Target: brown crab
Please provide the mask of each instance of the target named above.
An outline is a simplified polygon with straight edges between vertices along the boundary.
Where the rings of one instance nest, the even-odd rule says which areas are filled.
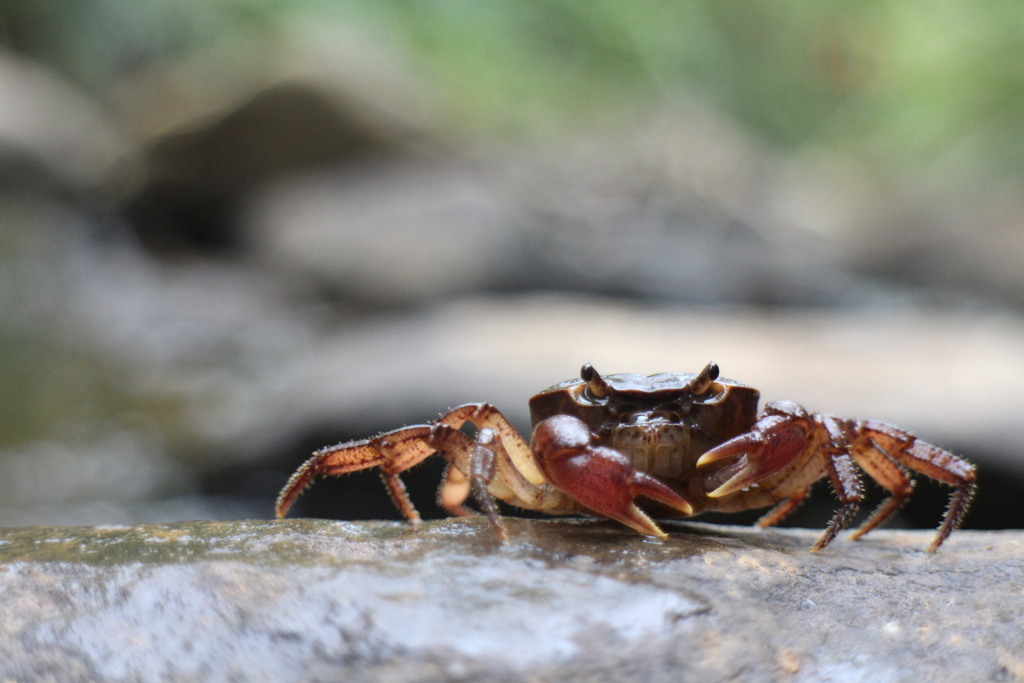
[[[786,517],[804,501],[813,482],[827,476],[841,505],[811,550],[822,550],[851,521],[864,497],[857,466],[888,491],[889,497],[851,535],[857,539],[887,520],[913,491],[908,469],[954,487],[944,519],[928,551],[934,552],[960,523],[975,490],[975,467],[968,461],[888,424],[809,412],[792,401],[773,401],[757,416],[758,390],[720,377],[718,367],[710,362],[699,374],[615,375],[603,377],[589,364],[583,366],[580,379],[564,381],[529,399],[533,429],[529,446],[497,409],[487,403],[467,404],[450,410],[432,423],[405,427],[366,439],[320,449],[293,474],[279,495],[275,513],[282,518],[296,499],[317,478],[380,466],[385,484],[400,512],[412,522],[420,519],[398,475],[436,452],[448,462],[438,494],[440,505],[456,516],[472,514],[463,505],[471,490],[497,535],[507,540],[495,500],[549,514],[590,513],[614,519],[645,535],[666,536],[651,517],[691,516],[708,511],[732,512],[775,505],[757,524],[770,527]],[[478,429],[474,439],[460,430],[468,421]]]

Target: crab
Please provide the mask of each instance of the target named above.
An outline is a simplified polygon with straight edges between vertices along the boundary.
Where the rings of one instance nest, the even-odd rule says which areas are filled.
[[[402,516],[415,523],[420,519],[398,475],[436,453],[448,461],[438,492],[438,503],[453,516],[473,515],[464,505],[471,492],[499,539],[509,540],[495,500],[521,508],[554,515],[589,514],[613,519],[646,536],[667,536],[652,518],[690,517],[707,511],[732,512],[775,506],[756,523],[763,528],[776,524],[802,505],[814,483],[826,477],[841,505],[810,550],[823,550],[853,520],[864,498],[860,469],[889,493],[879,507],[850,535],[855,540],[888,520],[912,492],[914,471],[954,488],[939,531],[927,550],[933,553],[962,521],[976,488],[976,469],[969,461],[884,422],[851,420],[824,413],[811,413],[790,400],[773,401],[758,414],[759,390],[719,376],[719,367],[712,361],[698,373],[620,374],[603,377],[588,363],[581,368],[580,378],[558,383],[529,399],[533,435],[528,444],[496,408],[486,402],[456,406],[430,423],[399,428],[368,439],[347,442],[319,450],[292,475],[278,497],[275,512],[280,519],[317,477],[339,475],[379,466],[385,485]],[[466,422],[476,427],[475,438],[462,431]]]

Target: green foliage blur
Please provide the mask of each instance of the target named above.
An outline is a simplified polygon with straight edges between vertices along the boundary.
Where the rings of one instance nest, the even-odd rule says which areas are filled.
[[[755,136],[786,152],[820,148],[840,153],[881,173],[950,168],[986,179],[1024,176],[1024,4],[1010,0],[922,3],[876,0],[861,2],[779,0],[746,2],[654,0],[522,0],[502,3],[473,0],[217,0],[7,0],[0,5],[0,43],[51,65],[88,89],[101,92],[129,72],[216,43],[237,42],[239,59],[257,35],[268,39],[298,19],[356,27],[373,39],[399,45],[435,88],[455,119],[472,130],[507,138],[629,120],[635,113],[679,102],[700,101],[746,125]]]

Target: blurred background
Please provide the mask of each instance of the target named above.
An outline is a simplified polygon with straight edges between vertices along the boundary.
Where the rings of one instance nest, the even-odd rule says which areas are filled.
[[[8,0],[0,12],[0,525],[117,523],[271,516],[276,491],[314,448],[433,418],[451,405],[491,401],[528,433],[527,398],[591,362],[604,373],[695,371],[714,358],[727,376],[818,410],[897,423],[978,463],[982,487],[967,527],[1019,527],[1024,521],[1024,421],[1018,416],[1024,365],[1024,4],[1008,1],[911,6],[900,2],[842,3],[523,0],[514,4],[459,1],[174,0]],[[375,472],[314,486],[293,514],[345,518],[396,517]],[[947,492],[924,481],[895,525],[936,526]],[[432,517],[440,464],[428,462],[406,476],[418,507]],[[834,505],[824,484],[793,524],[822,525]]]

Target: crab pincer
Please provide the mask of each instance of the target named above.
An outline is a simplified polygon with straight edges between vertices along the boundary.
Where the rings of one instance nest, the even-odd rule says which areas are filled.
[[[677,510],[687,516],[693,514],[693,508],[683,497],[658,479],[637,469],[628,457],[612,448],[595,444],[595,436],[580,419],[566,415],[552,416],[538,424],[533,433],[531,448],[541,472],[554,487],[564,492],[585,508],[598,514],[618,521],[643,534],[662,537],[667,536],[634,502],[634,498],[641,496],[657,501]]]

